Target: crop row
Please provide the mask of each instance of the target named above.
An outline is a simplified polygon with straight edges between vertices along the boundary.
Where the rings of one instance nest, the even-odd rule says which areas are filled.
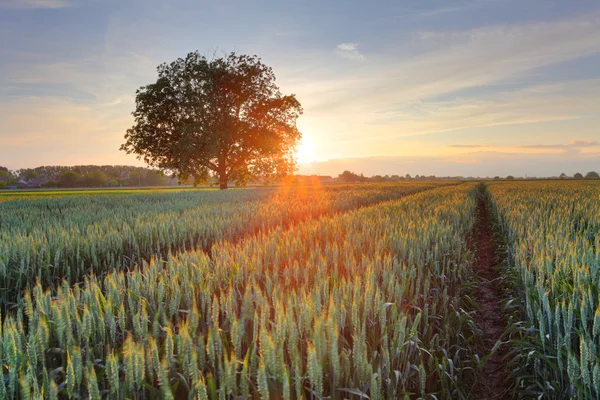
[[[434,396],[444,398],[461,396],[472,375],[474,365],[472,347],[476,329],[465,304],[473,286],[472,257],[464,240],[473,228],[475,200],[474,185],[466,184],[436,189],[373,206],[295,224],[287,229],[263,230],[237,243],[225,241],[213,245],[210,255],[198,250],[171,255],[164,262],[154,258],[125,272],[111,272],[100,278],[89,276],[82,285],[70,286],[68,280],[50,291],[37,284],[5,318],[0,335],[0,362],[5,379],[0,379],[0,396],[119,398],[279,398],[288,399],[369,397],[374,400]]]
[[[516,279],[527,322],[524,340],[517,352],[521,366],[518,373],[523,393],[542,395],[546,398],[566,398],[597,399],[600,395],[600,185],[585,182],[528,183],[493,183],[489,188],[494,210],[500,227],[508,240],[509,260]]]
[[[0,301],[14,302],[25,287],[30,287],[37,281],[50,288],[60,283],[63,278],[72,283],[79,282],[88,274],[100,275],[110,271],[121,270],[153,256],[166,256],[169,252],[200,248],[207,251],[214,242],[224,239],[236,239],[256,230],[276,227],[334,212],[344,211],[441,185],[434,183],[304,186],[276,190],[264,189],[223,191],[190,191],[171,193],[53,197],[37,199],[22,199],[0,202]]]

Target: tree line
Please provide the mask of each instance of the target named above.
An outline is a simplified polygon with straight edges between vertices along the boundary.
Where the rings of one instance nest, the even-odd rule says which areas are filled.
[[[51,188],[55,187],[66,188],[89,187],[127,187],[150,186],[164,186],[170,184],[170,178],[159,171],[142,167],[115,165],[104,165],[100,166],[90,165],[80,165],[78,166],[41,166],[36,168],[20,169],[12,171],[5,167],[0,167],[0,188],[13,187],[44,187]]]

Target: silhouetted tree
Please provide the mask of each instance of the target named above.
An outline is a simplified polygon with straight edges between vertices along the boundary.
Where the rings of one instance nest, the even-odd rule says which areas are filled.
[[[561,173],[559,177],[560,179],[564,179],[568,177],[567,176],[565,173]]]
[[[209,60],[195,51],[169,64],[164,63],[158,67],[158,78],[156,82],[140,88],[136,96],[135,124],[125,135],[126,142],[120,148],[128,153],[136,154],[150,165],[175,172],[182,180],[192,175],[197,180],[205,180],[211,171],[218,175],[221,189],[227,188],[227,182],[231,179],[242,182],[252,177],[270,177],[289,174],[295,167],[293,151],[301,136],[296,126],[296,121],[303,110],[294,95],[283,96],[276,85],[274,72],[256,56],[230,54],[226,57]]]
[[[600,179],[600,175],[597,172],[593,171],[589,171],[585,176],[586,179]]]
[[[580,173],[575,173],[574,175],[574,179],[583,179],[583,175]]]
[[[359,182],[363,180],[364,178],[350,171],[346,170],[343,173],[338,176],[338,179],[343,182]]]

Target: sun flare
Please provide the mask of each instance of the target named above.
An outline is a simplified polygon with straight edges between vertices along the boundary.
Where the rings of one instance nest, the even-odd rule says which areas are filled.
[[[303,138],[296,150],[296,156],[299,164],[309,163],[315,160],[314,155],[315,148],[313,143],[309,139]]]

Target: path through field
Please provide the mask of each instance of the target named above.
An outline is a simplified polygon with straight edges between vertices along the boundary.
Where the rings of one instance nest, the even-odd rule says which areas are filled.
[[[479,275],[479,279],[476,299],[480,307],[476,316],[476,321],[483,331],[485,354],[489,354],[501,337],[506,325],[503,317],[501,279],[497,266],[495,256],[495,243],[493,239],[492,224],[489,212],[484,200],[481,196],[478,201],[475,234],[473,246],[476,252],[476,263],[475,267]],[[509,395],[510,387],[507,381],[509,373],[505,358],[508,349],[506,345],[498,347],[484,365],[472,390],[470,398],[475,399],[505,399]]]

